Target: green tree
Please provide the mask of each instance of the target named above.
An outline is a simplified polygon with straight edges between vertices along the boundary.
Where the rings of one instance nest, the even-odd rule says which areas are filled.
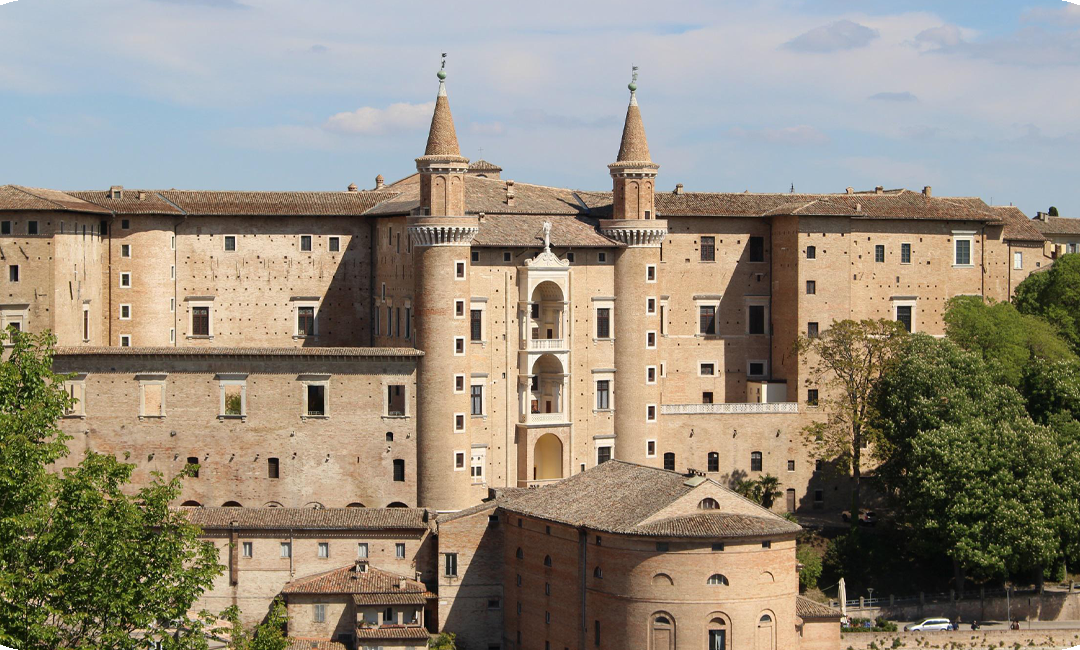
[[[804,544],[797,545],[796,559],[799,564],[799,572],[800,590],[804,592],[810,589],[815,589],[822,572],[822,558],[812,547]]]
[[[1049,269],[1029,275],[1016,289],[1014,301],[1020,313],[1040,316],[1056,327],[1075,353],[1080,354],[1080,254],[1067,254],[1056,259]]]
[[[1059,216],[1059,212],[1057,208],[1054,206],[1050,206],[1048,212],[1048,216],[1052,216],[1055,217]]]
[[[1000,381],[1019,387],[1025,374],[1031,367],[1049,360],[1076,360],[1068,344],[1058,334],[1056,329],[1040,317],[1022,314],[1010,303],[988,303],[978,296],[958,296],[949,300],[944,318],[948,338],[967,350],[980,354]]]
[[[457,650],[458,646],[456,643],[456,635],[449,632],[444,632],[429,640],[429,649],[434,650]]]
[[[0,642],[25,650],[64,648],[107,648],[121,650],[147,647],[151,641],[160,641],[169,649],[205,648],[200,621],[189,619],[188,610],[221,570],[212,544],[198,540],[199,530],[168,505],[180,495],[180,476],[167,481],[158,476],[132,495],[128,490],[133,466],[91,451],[78,465],[56,473],[54,463],[67,456],[66,436],[57,428],[57,420],[73,402],[63,388],[63,378],[51,372],[54,338],[48,334],[13,334],[8,358],[0,364],[0,627]]]
[[[1021,389],[1027,401],[1027,411],[1035,421],[1042,424],[1049,424],[1062,418],[1064,422],[1080,420],[1080,363],[1072,359],[1062,361],[1049,361],[1030,365],[1021,383]]]
[[[285,650],[290,643],[285,633],[287,621],[287,614],[286,607],[279,598],[274,600],[266,620],[262,621],[251,634],[244,628],[240,621],[240,611],[235,605],[228,608],[223,612],[222,617],[229,622],[231,630],[228,650]]]
[[[771,508],[777,498],[783,494],[779,487],[779,478],[767,474],[756,479],[741,479],[737,481],[733,491],[767,508]]]
[[[838,467],[851,471],[853,478],[851,497],[852,513],[859,513],[863,446],[874,437],[872,429],[867,426],[873,414],[873,392],[877,381],[890,366],[908,336],[902,322],[883,320],[836,321],[816,338],[801,336],[796,344],[797,350],[809,367],[805,386],[820,389],[819,402],[827,418],[806,426],[802,432],[818,457],[835,461]],[[858,516],[851,516],[851,527],[858,527]]]

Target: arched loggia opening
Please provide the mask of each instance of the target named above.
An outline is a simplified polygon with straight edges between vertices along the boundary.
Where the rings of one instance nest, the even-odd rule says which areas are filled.
[[[554,354],[544,354],[534,362],[531,373],[530,398],[530,414],[564,414],[565,387],[566,375],[562,363]]]
[[[535,341],[550,341],[564,339],[565,318],[565,298],[561,287],[553,281],[548,280],[540,283],[535,287],[530,298],[531,304],[529,318],[529,339]]]
[[[539,437],[535,443],[534,454],[533,480],[551,480],[563,478],[563,444],[555,434],[548,433]]]

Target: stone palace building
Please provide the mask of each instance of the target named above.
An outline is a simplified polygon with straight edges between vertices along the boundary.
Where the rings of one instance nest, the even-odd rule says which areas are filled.
[[[656,188],[659,165],[651,160],[634,82],[608,191],[580,191],[505,180],[499,166],[461,156],[442,72],[427,144],[412,176],[369,190],[274,192],[151,190],[62,191],[0,186],[0,324],[26,331],[53,330],[59,341],[55,364],[79,403],[62,423],[78,461],[84,449],[130,457],[137,482],[197,465],[180,502],[219,544],[229,569],[207,602],[240,604],[256,620],[279,592],[287,599],[296,635],[362,647],[410,647],[423,642],[416,628],[462,632],[470,648],[626,647],[772,649],[814,644],[805,621],[836,621],[831,611],[797,599],[793,524],[730,493],[734,480],[772,474],[781,480],[780,512],[843,508],[847,494],[801,443],[800,429],[819,416],[818,392],[792,348],[799,334],[815,335],[839,319],[896,318],[913,331],[942,335],[945,301],[962,293],[1006,301],[1022,279],[1053,261],[1046,223],[971,197],[935,197],[930,188],[811,194],[712,193]]]

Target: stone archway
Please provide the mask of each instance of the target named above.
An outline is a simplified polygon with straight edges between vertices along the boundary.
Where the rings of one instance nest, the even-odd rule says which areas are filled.
[[[533,480],[551,480],[563,478],[563,444],[556,434],[548,433],[539,437],[534,446],[533,465]]]

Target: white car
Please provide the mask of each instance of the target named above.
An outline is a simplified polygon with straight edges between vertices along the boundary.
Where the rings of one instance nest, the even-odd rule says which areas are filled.
[[[952,624],[950,620],[945,618],[929,618],[917,623],[904,626],[904,631],[944,631],[952,629]]]

